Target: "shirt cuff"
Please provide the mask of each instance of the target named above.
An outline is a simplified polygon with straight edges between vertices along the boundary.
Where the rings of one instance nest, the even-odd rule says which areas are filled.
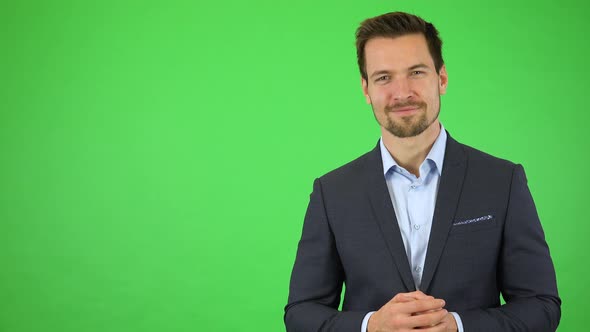
[[[455,312],[451,312],[451,313],[454,317],[457,325],[458,331],[459,332],[464,332],[463,325],[460,316]]]
[[[368,313],[367,313],[364,318],[362,322],[361,328],[361,332],[367,332],[368,330],[367,331],[368,326],[368,322],[370,318],[370,317],[376,312],[372,311]],[[459,332],[463,332],[462,330]]]

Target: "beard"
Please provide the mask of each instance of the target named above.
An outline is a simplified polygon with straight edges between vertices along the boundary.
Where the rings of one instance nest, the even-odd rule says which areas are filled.
[[[377,120],[388,132],[397,137],[402,138],[413,137],[418,135],[425,131],[438,117],[440,110],[440,106],[433,119],[429,120],[427,117],[427,104],[424,102],[407,102],[385,107],[383,111],[385,115],[384,124],[377,118],[377,114],[373,108],[373,110]],[[403,117],[398,120],[394,120],[392,117],[388,116],[389,113],[404,107],[417,107],[420,111],[416,114]]]

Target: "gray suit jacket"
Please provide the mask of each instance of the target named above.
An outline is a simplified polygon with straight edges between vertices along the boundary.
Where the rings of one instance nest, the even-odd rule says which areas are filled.
[[[522,166],[489,155],[456,142],[449,134],[421,284],[422,292],[446,300],[446,309],[459,313],[466,332],[487,331],[556,331],[561,315],[554,268]],[[315,180],[291,277],[289,297],[284,316],[287,331],[318,331],[359,332],[363,317],[370,311],[376,311],[396,294],[415,290],[411,272],[393,207],[384,178],[380,150],[378,145],[373,151]],[[338,311],[343,283],[345,287],[342,309]],[[507,303],[501,306],[500,292]]]

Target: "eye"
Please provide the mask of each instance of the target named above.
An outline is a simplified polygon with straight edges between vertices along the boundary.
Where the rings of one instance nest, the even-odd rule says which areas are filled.
[[[384,75],[377,77],[375,80],[375,82],[381,82],[389,80],[389,75]]]
[[[425,72],[419,70],[415,70],[411,72],[412,77],[413,76],[417,76],[425,74]]]

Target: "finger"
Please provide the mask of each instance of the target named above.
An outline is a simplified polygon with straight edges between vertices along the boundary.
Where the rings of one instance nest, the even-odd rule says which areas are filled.
[[[405,292],[406,296],[410,296],[417,300],[420,299],[434,298],[434,297],[427,295],[421,291],[419,290],[416,291],[407,293],[406,294]]]
[[[434,299],[434,297],[430,296],[429,296],[418,290],[418,291],[411,292],[405,293],[399,293],[394,296],[390,302],[407,302],[412,300],[427,299]]]
[[[408,321],[411,326],[415,328],[427,328],[434,327],[441,324],[444,320],[448,312],[445,308],[437,311],[415,316],[410,317]]]
[[[438,309],[430,310],[427,311],[412,313],[412,315],[420,315],[432,312],[438,311],[444,309],[442,308]]]
[[[416,299],[412,297],[407,295],[407,293],[399,293],[390,300],[391,303],[400,303],[413,301]]]
[[[431,310],[436,310],[441,309],[445,306],[445,301],[441,299],[425,299],[423,300],[416,300],[408,302],[402,303],[395,303],[394,305],[400,307],[396,309],[400,311],[399,312],[411,315],[411,314],[423,312],[427,312]]]
[[[419,327],[413,328],[416,330],[418,330],[422,332],[444,332],[448,331],[449,327],[447,323],[443,321],[443,322],[440,323],[434,326],[426,327]]]

